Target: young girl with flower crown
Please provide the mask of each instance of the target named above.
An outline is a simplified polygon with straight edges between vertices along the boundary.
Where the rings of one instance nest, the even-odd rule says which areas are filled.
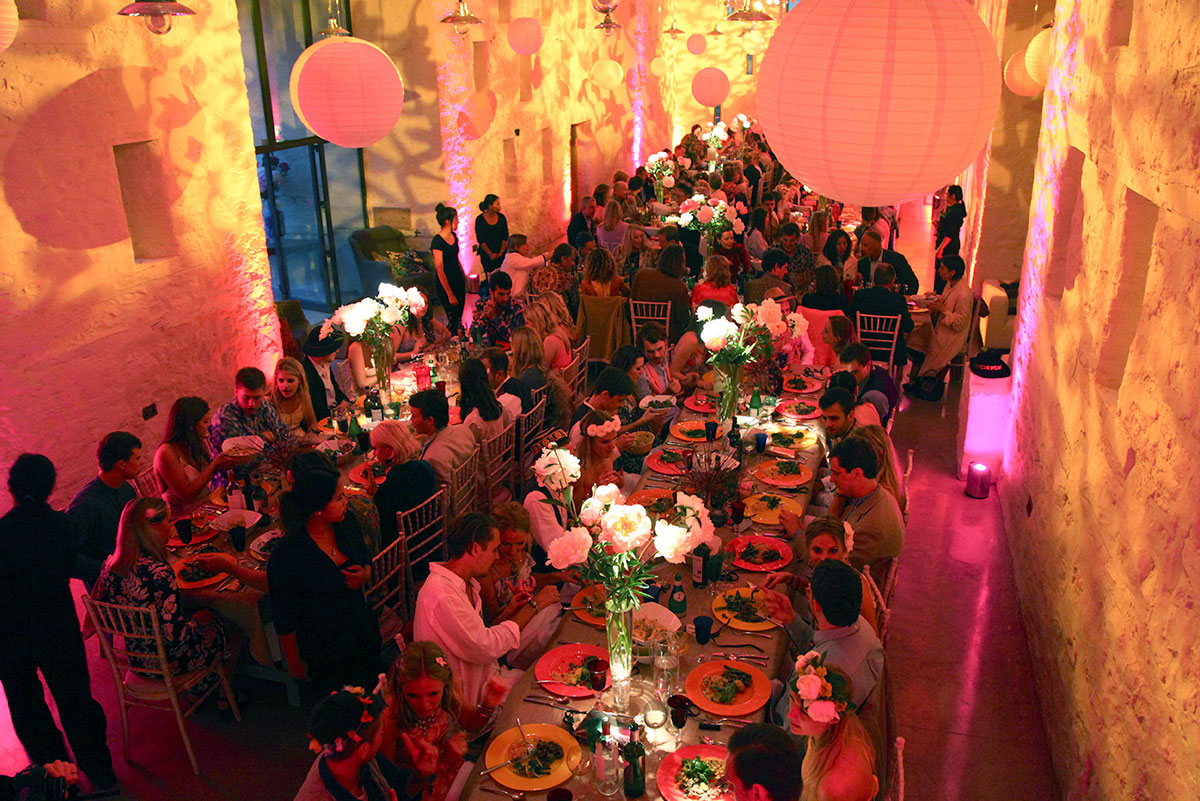
[[[590,410],[579,423],[579,441],[574,450],[574,455],[579,459],[580,473],[578,480],[574,482],[573,499],[577,506],[589,496],[593,486],[612,484],[623,487],[626,476],[614,467],[618,451],[616,441],[621,429],[621,419],[604,412]]]
[[[419,641],[409,644],[392,666],[388,678],[390,701],[401,746],[396,747],[396,764],[401,767],[411,767],[413,755],[436,750],[437,768],[428,778],[421,801],[444,801],[464,768],[468,739],[487,728],[506,692],[504,685],[494,679],[487,684],[479,707],[470,707],[462,702],[454,685],[453,673],[442,649],[434,643]]]

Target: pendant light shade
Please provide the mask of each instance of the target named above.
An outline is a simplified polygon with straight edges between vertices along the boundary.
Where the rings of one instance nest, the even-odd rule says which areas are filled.
[[[127,5],[117,12],[120,16],[143,17],[149,30],[156,34],[163,35],[171,30],[173,17],[195,15],[194,11],[180,3],[166,0],[142,0]]]

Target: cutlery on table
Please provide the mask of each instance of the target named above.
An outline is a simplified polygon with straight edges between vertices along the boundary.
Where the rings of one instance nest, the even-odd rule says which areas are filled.
[[[527,748],[532,749],[533,747],[526,735],[524,731],[521,723],[519,717],[516,720],[516,725],[524,743]]]
[[[510,792],[506,790],[489,787],[481,787],[480,790],[498,795],[505,796],[515,801],[524,801],[525,797],[525,793],[521,792]]]

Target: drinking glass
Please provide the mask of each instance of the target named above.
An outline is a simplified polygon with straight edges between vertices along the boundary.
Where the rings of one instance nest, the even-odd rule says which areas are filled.
[[[597,659],[589,663],[589,676],[591,689],[597,692],[603,691],[607,682],[610,665],[607,660]]]
[[[746,505],[744,501],[736,500],[730,503],[730,523],[733,525],[740,525],[744,520]]]
[[[186,545],[192,541],[193,535],[193,521],[190,517],[177,519],[173,524],[178,537],[181,542]]]
[[[678,632],[660,631],[651,642],[651,653],[653,673],[653,685],[655,694],[661,698],[667,698],[676,692],[680,674],[680,648],[678,642],[679,636]]]
[[[670,709],[669,719],[671,724],[671,729],[675,736],[677,749],[682,745],[683,733],[686,726],[690,701],[685,695],[676,694],[668,697],[668,705]]]
[[[761,454],[765,452],[768,437],[767,433],[760,432],[755,434],[755,452]]]
[[[712,627],[714,622],[712,617],[705,615],[698,615],[693,620],[693,622],[697,644],[702,646],[708,643],[711,637]]]
[[[229,529],[229,535],[230,541],[235,550],[240,553],[246,549],[246,538],[247,530],[245,526],[241,525],[235,525]]]

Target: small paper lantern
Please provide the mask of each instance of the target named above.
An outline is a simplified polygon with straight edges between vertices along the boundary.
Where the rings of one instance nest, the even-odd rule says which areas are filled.
[[[656,57],[649,63],[649,70],[654,77],[663,77],[667,71],[667,61],[661,57]]]
[[[687,39],[686,44],[688,51],[694,55],[700,55],[705,51],[707,44],[706,37],[702,34],[697,33],[692,35]]]
[[[597,62],[593,70],[592,77],[595,83],[603,88],[611,90],[619,86],[624,78],[624,71],[620,64],[610,59],[604,59]]]
[[[487,131],[494,120],[498,103],[496,96],[490,91],[473,93],[460,110],[458,121],[460,132],[466,140],[477,140]]]
[[[15,0],[0,0],[0,52],[4,51],[11,45],[15,38],[19,22],[18,10],[16,6]]]
[[[370,42],[350,36],[330,36],[312,45],[303,51],[293,67],[289,83],[290,97],[301,122],[312,132],[334,144],[348,148],[366,147],[380,140],[392,130],[402,110],[404,97],[403,83],[396,66],[384,51]]]
[[[1032,97],[1041,92],[1043,87],[1039,86],[1028,73],[1025,66],[1025,50],[1022,50],[1011,56],[1005,67],[1004,76],[1005,82],[1010,91],[1017,95],[1024,97]]]
[[[1000,66],[995,40],[969,2],[919,0],[805,0],[794,7],[776,28],[758,71],[757,115],[775,155],[794,177],[817,193],[847,203],[877,207],[921,197],[949,183],[979,155],[991,132],[1001,96]]]
[[[1047,81],[1052,39],[1052,28],[1045,28],[1035,36],[1025,50],[1025,69],[1033,81],[1040,87],[1045,87]]]
[[[508,41],[514,52],[523,55],[532,55],[540,49],[544,40],[543,28],[536,18],[529,17],[513,19],[508,28]]]
[[[692,81],[692,95],[702,106],[713,107],[720,105],[728,96],[730,91],[730,81],[726,75],[721,69],[714,67],[707,67],[697,72]]]

